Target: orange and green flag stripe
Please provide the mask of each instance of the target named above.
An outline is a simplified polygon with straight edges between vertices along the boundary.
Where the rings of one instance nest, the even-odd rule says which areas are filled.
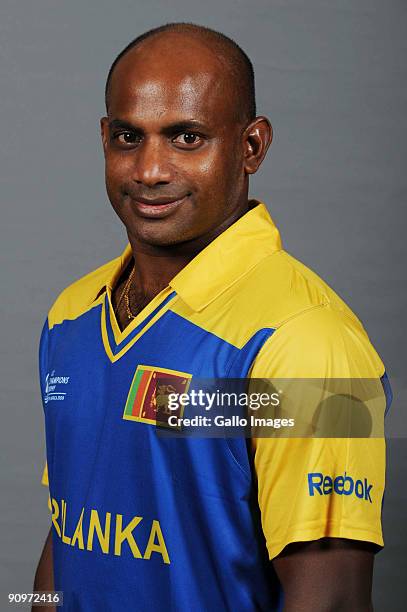
[[[128,396],[124,412],[124,416],[131,416],[135,417],[140,416],[140,412],[148,385],[151,379],[154,370],[149,369],[137,368]]]

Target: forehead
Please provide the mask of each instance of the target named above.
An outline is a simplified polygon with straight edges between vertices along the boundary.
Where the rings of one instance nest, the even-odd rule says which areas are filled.
[[[119,115],[123,118],[141,121],[146,120],[200,119],[212,123],[229,123],[235,115],[233,109],[237,102],[230,68],[208,45],[187,36],[172,34],[158,39],[148,40],[128,52],[118,63],[114,70],[110,84],[109,101],[109,115]]]

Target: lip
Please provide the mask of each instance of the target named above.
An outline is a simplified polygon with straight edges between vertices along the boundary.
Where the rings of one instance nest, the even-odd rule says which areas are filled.
[[[145,218],[158,219],[166,217],[182,205],[189,196],[186,195],[179,199],[173,200],[166,198],[158,198],[154,200],[139,199],[141,200],[131,199],[140,215]]]

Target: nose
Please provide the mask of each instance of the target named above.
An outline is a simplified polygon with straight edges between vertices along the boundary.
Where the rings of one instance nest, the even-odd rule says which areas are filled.
[[[166,153],[166,146],[157,138],[146,138],[143,142],[137,149],[133,180],[137,183],[152,187],[162,184],[168,184],[171,180],[171,172]]]

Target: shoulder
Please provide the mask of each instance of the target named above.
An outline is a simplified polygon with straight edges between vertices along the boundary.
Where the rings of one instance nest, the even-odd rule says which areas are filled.
[[[262,348],[256,359],[256,376],[263,376],[260,372],[264,370],[268,372],[272,363],[273,374],[268,375],[278,377],[307,377],[326,378],[373,377],[382,376],[384,372],[384,365],[370,341],[366,331],[357,319],[346,314],[328,304],[310,309],[293,317],[277,328]]]
[[[117,257],[78,279],[63,290],[59,295],[52,306],[48,314],[48,325],[50,329],[55,325],[62,323],[65,320],[73,320],[88,310],[94,305],[100,291],[111,278],[120,263],[121,257]]]
[[[248,283],[259,283],[261,298],[257,305],[261,314],[261,327],[271,327],[274,331],[258,355],[255,366],[255,376],[262,377],[262,370],[266,371],[268,376],[341,377],[374,377],[383,375],[384,366],[371,343],[367,333],[359,319],[348,306],[325,281],[309,268],[284,251],[279,251],[262,263]],[[273,373],[269,372],[271,362],[273,366]]]
[[[256,311],[266,324],[276,329],[283,325],[290,319],[317,307],[329,306],[332,311],[341,312],[356,320],[356,316],[348,306],[322,278],[309,268],[284,250],[280,250],[264,259],[245,280],[241,287],[240,300],[246,300],[253,305],[253,297],[255,297]]]

